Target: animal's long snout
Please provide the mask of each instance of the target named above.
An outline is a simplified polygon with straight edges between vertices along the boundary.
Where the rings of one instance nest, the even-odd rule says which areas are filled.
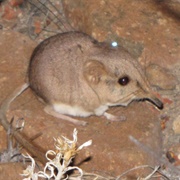
[[[159,109],[163,109],[163,103],[156,97],[152,95],[146,98],[146,99],[152,103]]]
[[[140,88],[138,95],[140,97],[143,99],[147,100],[151,102],[153,104],[159,109],[163,109],[163,104],[161,100],[155,96],[151,89],[150,90],[149,86],[142,86],[139,82],[138,85]]]

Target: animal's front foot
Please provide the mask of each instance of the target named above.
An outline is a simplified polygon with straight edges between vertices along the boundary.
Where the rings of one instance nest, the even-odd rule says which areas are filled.
[[[103,114],[108,120],[113,121],[125,121],[126,119],[126,117],[124,116],[115,116],[106,112]]]

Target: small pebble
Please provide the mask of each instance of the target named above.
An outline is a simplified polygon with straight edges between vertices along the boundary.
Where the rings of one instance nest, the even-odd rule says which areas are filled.
[[[173,129],[175,134],[180,134],[180,115],[174,120],[173,125]]]

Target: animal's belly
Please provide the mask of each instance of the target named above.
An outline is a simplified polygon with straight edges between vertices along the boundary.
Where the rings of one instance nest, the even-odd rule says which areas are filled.
[[[53,106],[54,110],[59,113],[68,115],[77,116],[83,117],[87,117],[94,114],[93,112],[89,112],[85,110],[81,107],[76,106],[72,106],[64,104],[62,104],[54,103]]]

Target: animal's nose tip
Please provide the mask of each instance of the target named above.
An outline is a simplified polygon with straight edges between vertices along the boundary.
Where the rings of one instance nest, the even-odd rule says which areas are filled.
[[[161,110],[162,110],[164,106],[162,102],[157,98],[154,99],[154,104]]]
[[[159,109],[162,110],[164,106],[162,102],[163,101],[161,101],[156,97],[152,97],[148,99]]]

